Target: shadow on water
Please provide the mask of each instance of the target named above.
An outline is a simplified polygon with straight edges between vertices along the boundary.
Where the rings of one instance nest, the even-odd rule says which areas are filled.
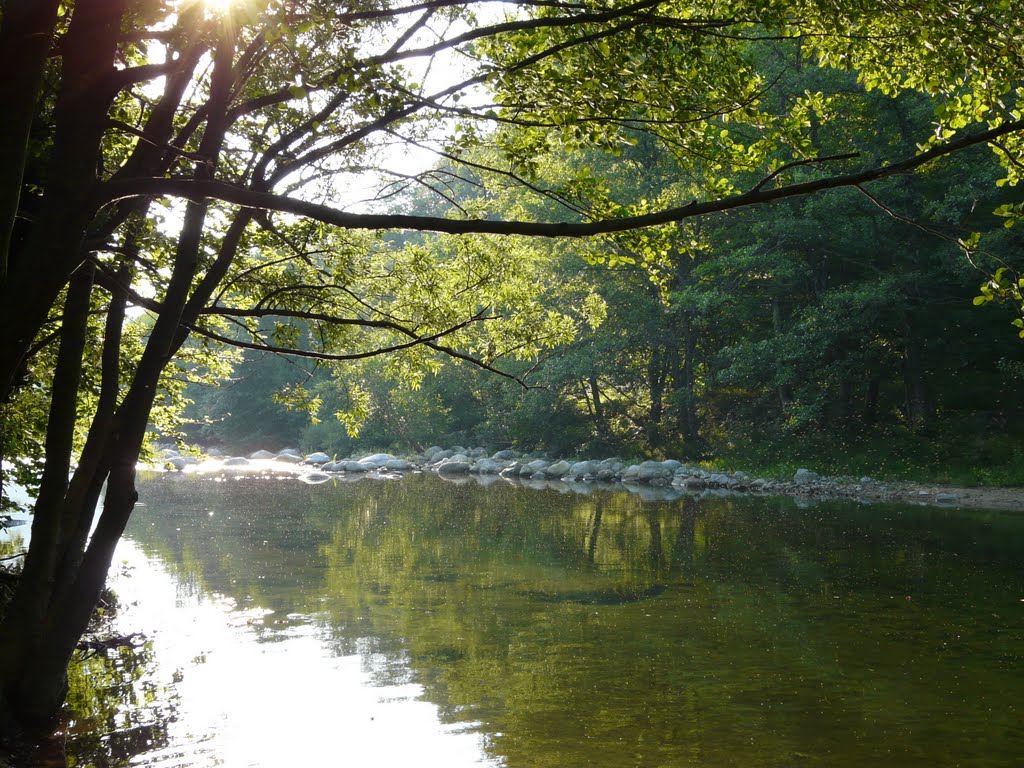
[[[789,500],[735,497],[697,499],[605,490],[446,483],[433,476],[410,476],[398,482],[304,484],[277,480],[160,475],[144,479],[125,549],[129,574],[113,579],[125,603],[116,620],[123,631],[143,631],[150,640],[140,654],[101,656],[76,666],[64,738],[70,766],[358,764],[397,765],[609,766],[1012,766],[1024,752],[1022,729],[1024,618],[1024,516],[928,508],[830,503],[800,510]]]

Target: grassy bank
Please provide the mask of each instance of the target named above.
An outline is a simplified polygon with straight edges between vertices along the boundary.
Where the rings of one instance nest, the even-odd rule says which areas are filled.
[[[974,431],[935,428],[916,432],[895,428],[842,434],[813,432],[783,437],[778,434],[751,434],[716,445],[712,465],[743,469],[761,476],[789,478],[797,468],[805,467],[825,475],[869,476],[880,480],[908,480],[964,486],[1024,487],[1024,431],[994,428]]]

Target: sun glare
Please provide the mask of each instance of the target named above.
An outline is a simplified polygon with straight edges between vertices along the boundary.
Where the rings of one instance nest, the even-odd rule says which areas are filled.
[[[208,15],[218,17],[223,16],[229,13],[238,0],[201,0],[202,3]]]

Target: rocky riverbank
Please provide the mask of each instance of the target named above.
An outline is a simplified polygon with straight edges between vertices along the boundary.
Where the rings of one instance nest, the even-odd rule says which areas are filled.
[[[305,455],[292,448],[277,452],[259,451],[248,456],[225,456],[212,449],[204,466],[220,468],[291,471],[309,482],[322,482],[334,477],[392,476],[408,472],[428,471],[450,480],[473,477],[486,481],[500,478],[533,486],[541,484],[581,491],[619,485],[654,498],[671,498],[682,495],[737,493],[793,497],[804,500],[845,498],[867,502],[891,501],[957,507],[1024,511],[1024,489],[958,488],[911,482],[889,482],[867,477],[823,477],[807,469],[799,469],[791,479],[757,478],[744,471],[712,471],[676,460],[628,462],[618,458],[569,460],[523,454],[510,449],[492,453],[483,448],[433,446],[420,453],[401,457],[386,453],[339,459],[320,452]],[[167,448],[160,457],[168,469],[185,470],[200,461]]]

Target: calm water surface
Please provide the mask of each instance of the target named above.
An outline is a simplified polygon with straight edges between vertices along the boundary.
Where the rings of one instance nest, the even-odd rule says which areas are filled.
[[[518,768],[666,766],[1022,766],[1024,754],[1024,515],[916,507],[828,503],[801,510],[791,500],[740,498],[652,500],[619,490],[586,494],[508,485],[452,484],[431,475],[311,486],[292,480],[165,474],[142,479],[140,505],[120,550],[112,585],[122,601],[112,629],[142,633],[140,651],[99,655],[76,664],[63,739],[69,766],[506,766]]]

